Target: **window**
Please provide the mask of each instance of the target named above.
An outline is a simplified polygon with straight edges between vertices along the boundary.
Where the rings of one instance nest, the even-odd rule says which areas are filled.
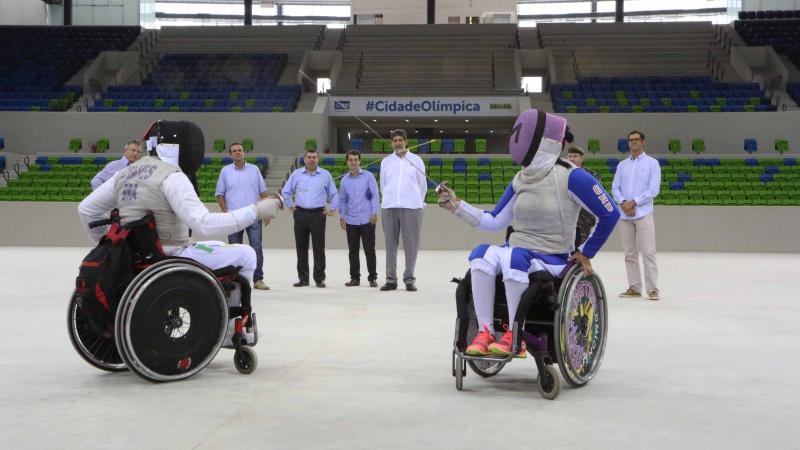
[[[538,76],[532,76],[530,77],[522,77],[521,82],[521,87],[524,92],[529,93],[542,93],[542,77]]]
[[[320,94],[325,94],[331,87],[331,79],[329,78],[317,78],[316,85],[317,83],[317,93]]]

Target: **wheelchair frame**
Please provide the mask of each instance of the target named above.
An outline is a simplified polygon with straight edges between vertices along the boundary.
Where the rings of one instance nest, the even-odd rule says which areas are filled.
[[[566,266],[562,277],[531,281],[531,285],[523,295],[516,317],[512,324],[513,341],[511,354],[507,357],[473,356],[465,354],[471,316],[469,309],[472,305],[471,292],[471,273],[459,281],[456,293],[458,312],[456,322],[451,364],[452,374],[456,380],[456,389],[462,390],[467,365],[480,376],[486,378],[496,375],[518,353],[524,338],[538,369],[537,388],[542,396],[548,399],[555,399],[560,391],[559,371],[552,367],[554,363],[558,365],[562,376],[569,386],[576,387],[583,386],[591,380],[600,368],[607,340],[608,314],[605,291],[602,282],[596,273],[584,277],[580,264]],[[554,294],[556,298],[555,308],[550,308],[552,320],[539,317],[530,318],[531,307],[543,308],[545,296]],[[532,332],[546,330],[548,346],[546,350],[537,349],[540,343]],[[551,281],[553,285],[552,291],[543,285]],[[577,359],[582,356],[581,365],[577,367]],[[468,318],[466,325],[461,323],[462,318]],[[574,296],[586,294],[578,299]],[[499,314],[495,313],[495,323]],[[590,352],[585,351],[588,344]]]

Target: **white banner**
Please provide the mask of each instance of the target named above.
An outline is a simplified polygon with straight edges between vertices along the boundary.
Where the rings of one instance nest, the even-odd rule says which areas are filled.
[[[494,116],[509,116],[516,117],[519,113],[519,102],[518,97],[509,96],[501,97],[398,97],[361,96],[349,97],[329,98],[329,106],[328,111],[331,116],[354,116],[365,117],[398,116],[471,117]]]

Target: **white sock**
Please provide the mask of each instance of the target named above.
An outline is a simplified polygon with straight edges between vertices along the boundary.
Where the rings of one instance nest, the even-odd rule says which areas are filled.
[[[504,282],[509,318],[509,331],[513,330],[513,325],[516,313],[521,300],[521,296],[528,287],[530,283],[522,283],[509,279]]]
[[[478,324],[479,330],[483,330],[485,324],[488,327],[490,332],[494,335],[493,323],[494,315],[495,285],[495,276],[487,274],[481,271],[472,270],[471,274],[472,280],[472,293]]]

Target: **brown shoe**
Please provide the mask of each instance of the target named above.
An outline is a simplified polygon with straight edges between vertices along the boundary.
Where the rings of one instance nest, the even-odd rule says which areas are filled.
[[[624,292],[618,295],[620,296],[618,297],[627,298],[641,297],[641,293],[636,291],[631,288],[629,288]]]
[[[264,280],[259,280],[254,283],[254,287],[255,289],[264,290],[269,290],[270,288],[262,281]]]
[[[351,279],[350,281],[345,283],[345,286],[350,287],[358,286],[360,285],[360,281],[355,279]]]
[[[657,290],[653,290],[648,293],[648,296],[649,300],[659,301],[659,291]]]

